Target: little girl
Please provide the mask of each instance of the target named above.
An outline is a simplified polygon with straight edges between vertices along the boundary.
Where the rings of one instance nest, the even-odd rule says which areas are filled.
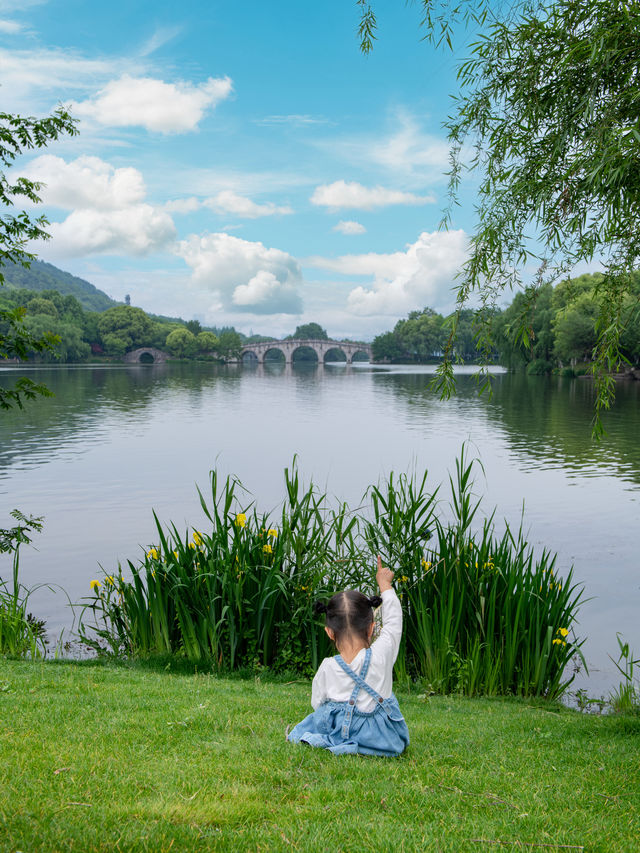
[[[392,673],[402,635],[402,610],[397,596],[391,585],[395,573],[384,567],[378,555],[377,581],[381,595],[368,598],[360,592],[349,590],[334,595],[327,604],[316,603],[316,612],[327,614],[325,630],[339,652],[335,657],[324,658],[313,680],[311,703],[314,711],[292,729],[286,739],[328,749],[335,754],[354,753],[389,756],[401,754],[409,742],[408,729],[392,690]],[[382,629],[377,639],[370,645],[374,627],[373,608],[382,605]]]

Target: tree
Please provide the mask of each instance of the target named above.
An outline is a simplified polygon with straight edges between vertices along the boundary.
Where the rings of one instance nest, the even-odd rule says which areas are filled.
[[[406,357],[406,353],[395,333],[390,331],[382,334],[375,337],[372,343],[372,351],[374,361],[392,361],[400,360]]]
[[[197,348],[196,337],[189,329],[183,326],[170,332],[166,339],[166,347],[175,356],[182,358],[194,355]]]
[[[58,310],[53,302],[48,299],[40,297],[36,297],[27,302],[27,311],[30,315],[43,314],[47,314],[56,318],[59,316]]]
[[[118,356],[122,355],[127,351],[138,347],[152,345],[155,325],[142,309],[123,305],[110,308],[101,315],[98,321],[98,329],[107,353]]]
[[[201,353],[208,353],[217,349],[219,345],[219,339],[213,332],[207,331],[202,331],[196,335],[197,350]]]
[[[43,119],[0,113],[0,204],[5,211],[14,207],[16,201],[23,198],[38,204],[40,184],[21,177],[10,181],[4,170],[13,166],[16,158],[27,150],[46,147],[49,142],[57,139],[63,134],[73,135],[77,132],[74,121],[64,109],[58,108],[53,114]],[[45,229],[48,222],[44,216],[33,219],[23,211],[17,214],[4,212],[0,216],[0,269],[6,262],[28,266],[35,256],[25,249],[30,240],[50,238]],[[44,352],[56,344],[55,336],[47,335],[38,338],[29,333],[24,324],[25,307],[9,309],[0,309],[0,359],[17,358],[27,358],[29,351]],[[22,407],[24,400],[50,394],[46,386],[21,376],[11,388],[0,388],[0,408],[7,409],[14,405]],[[4,284],[4,277],[0,271],[0,285]]]
[[[555,343],[554,351],[557,357],[563,362],[588,361],[596,343],[596,323],[600,308],[598,302],[593,293],[583,293],[577,300],[571,301],[567,307],[559,311],[554,321]]]
[[[317,323],[311,322],[309,323],[298,326],[290,339],[311,340],[328,340],[328,333]]]
[[[394,331],[406,353],[415,361],[423,362],[432,358],[441,350],[445,340],[443,329],[443,317],[430,308],[426,308],[421,311],[413,311],[409,313],[407,320],[402,320],[397,323]]]
[[[474,290],[480,297],[481,342],[487,350],[491,341],[490,309],[506,287],[522,287],[525,296],[519,334],[526,345],[529,341],[529,316],[542,285],[563,276],[580,262],[603,261],[604,275],[598,286],[599,308],[592,368],[597,385],[596,432],[601,409],[610,406],[615,389],[610,374],[622,357],[620,343],[632,273],[640,267],[640,130],[638,123],[640,44],[640,4],[613,0],[562,0],[516,4],[504,19],[493,17],[488,0],[451,3],[422,0],[427,35],[433,40],[451,42],[452,23],[433,9],[448,9],[455,15],[472,17],[482,25],[491,20],[491,26],[471,45],[471,56],[459,68],[461,91],[448,127],[451,150],[450,192],[454,205],[463,168],[480,172],[477,222],[458,288],[458,306],[461,310]],[[360,32],[362,49],[370,51],[375,34],[376,18],[369,3],[359,0],[362,13]],[[452,356],[456,330],[454,321],[437,385],[445,395],[453,384]],[[532,282],[522,282],[522,271],[534,260],[539,272]],[[444,224],[451,222],[452,205],[445,214]],[[468,163],[462,161],[468,150],[473,152]]]
[[[225,359],[234,358],[239,358],[242,347],[242,339],[238,333],[232,329],[226,329],[221,331],[218,337],[219,341],[217,349],[220,356]]]

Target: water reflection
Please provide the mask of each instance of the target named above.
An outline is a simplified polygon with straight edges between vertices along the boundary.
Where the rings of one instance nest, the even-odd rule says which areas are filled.
[[[388,372],[374,377],[383,399],[391,397],[404,406],[407,420],[427,429],[429,422],[436,422],[443,432],[458,418],[468,419],[471,437],[483,426],[502,438],[524,467],[562,468],[568,473],[588,477],[615,476],[636,485],[640,484],[640,445],[637,440],[640,430],[640,383],[627,381],[618,384],[614,409],[604,414],[605,439],[599,442],[591,438],[591,427],[595,398],[594,386],[590,380],[532,376],[521,374],[496,374],[492,381],[492,395],[479,395],[475,376],[464,375],[458,376],[454,407],[444,403],[429,385],[430,375],[414,372]]]

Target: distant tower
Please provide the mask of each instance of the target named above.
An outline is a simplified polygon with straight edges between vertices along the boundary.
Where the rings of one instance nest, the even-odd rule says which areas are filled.
[[[130,306],[131,302],[131,299],[129,294],[126,294],[124,298],[126,306]]]

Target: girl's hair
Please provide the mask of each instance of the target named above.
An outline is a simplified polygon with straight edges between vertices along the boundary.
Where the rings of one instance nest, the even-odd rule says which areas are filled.
[[[314,613],[319,614],[326,613],[326,626],[334,633],[334,642],[336,646],[349,636],[354,635],[368,645],[368,631],[373,619],[373,608],[378,608],[382,603],[381,596],[366,597],[363,593],[353,590],[347,590],[336,594],[326,603],[319,601],[314,602]]]

